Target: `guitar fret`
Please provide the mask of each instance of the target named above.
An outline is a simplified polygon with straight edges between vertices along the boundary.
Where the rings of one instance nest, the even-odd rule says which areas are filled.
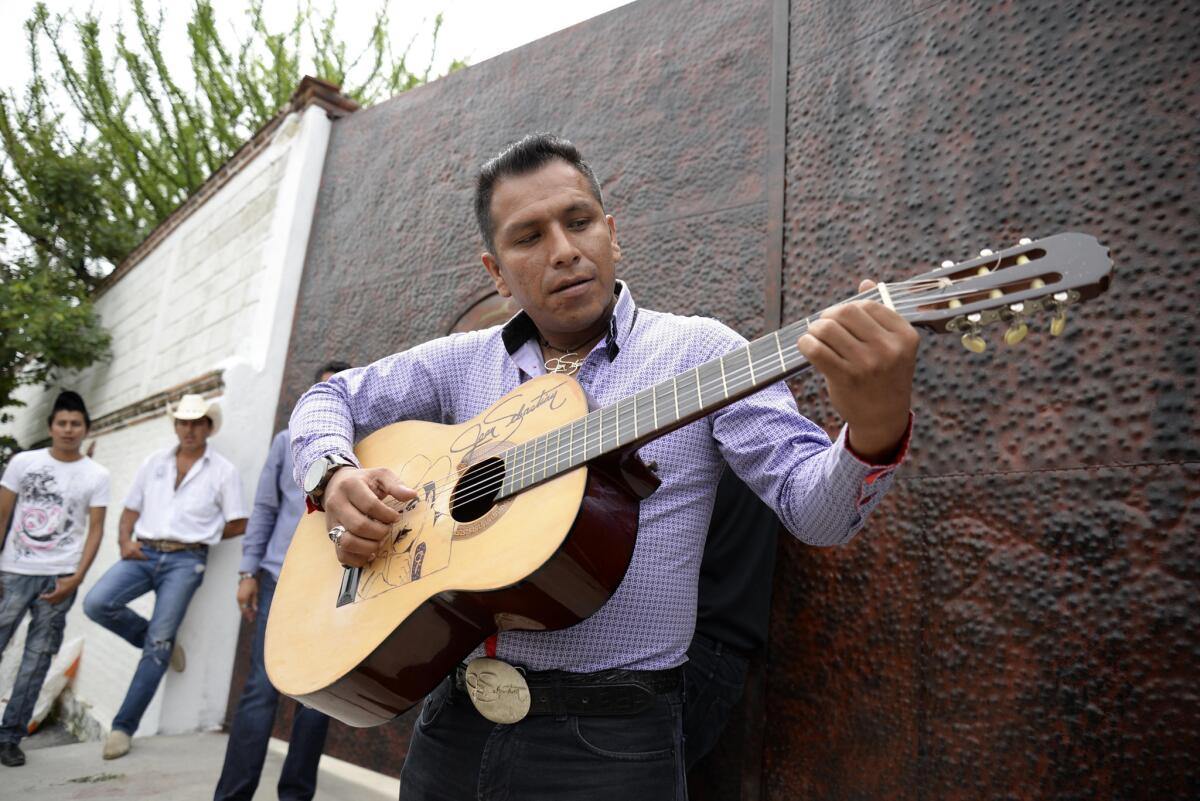
[[[651,386],[652,393],[651,395],[654,426],[656,430],[658,428],[657,403],[656,394],[657,384]]]
[[[570,437],[568,449],[569,456],[568,461],[568,467],[573,467],[578,464],[575,457],[574,448],[574,434],[577,423],[572,421],[570,428]]]
[[[779,357],[782,373],[787,373],[787,368],[779,336],[778,329],[774,333],[775,342]]]
[[[753,353],[748,345],[745,349],[750,376],[750,384],[752,385],[756,383],[753,360]]]
[[[529,487],[529,478],[528,471],[532,465],[529,464],[529,441],[521,443],[521,470],[519,475],[521,476],[521,488]]]
[[[701,380],[699,367],[693,369],[696,376],[696,386],[698,410],[704,407],[702,392]]]
[[[639,436],[638,427],[637,400],[637,395],[634,395],[632,400],[633,412],[633,439],[635,439]]]
[[[671,381],[672,381],[676,420],[681,419],[679,408],[678,388],[677,377],[672,377]]]
[[[729,398],[728,384],[727,386],[726,376],[724,356],[720,356],[717,360],[720,366],[723,393],[725,398]]]

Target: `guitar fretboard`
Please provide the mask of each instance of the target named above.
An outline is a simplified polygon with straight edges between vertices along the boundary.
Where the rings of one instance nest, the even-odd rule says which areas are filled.
[[[796,348],[796,341],[807,329],[808,321],[803,319],[730,352],[587,415],[567,425],[543,434],[504,452],[504,480],[496,499],[510,496],[606,454],[641,445],[807,367],[809,363]]]

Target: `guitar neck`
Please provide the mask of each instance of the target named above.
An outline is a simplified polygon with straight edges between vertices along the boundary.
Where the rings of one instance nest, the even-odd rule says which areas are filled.
[[[844,301],[879,300],[914,325],[940,333],[958,334],[967,351],[981,353],[987,345],[979,334],[983,326],[999,323],[1010,327],[1004,338],[1010,346],[1023,340],[1028,332],[1026,320],[1037,314],[1051,314],[1051,335],[1062,333],[1067,307],[1106,291],[1114,269],[1108,250],[1092,237],[1081,233],[1063,233],[1035,241],[1023,239],[1015,246],[995,252],[989,249],[963,262],[944,261],[941,267],[899,283],[880,284]],[[508,496],[607,454],[636,447],[810,366],[794,344],[808,329],[811,319],[802,319],[751,343],[504,452],[504,478],[497,498]]]
[[[810,366],[796,347],[796,340],[807,330],[808,320],[801,320],[737,349],[591,413],[575,421],[509,449],[503,454],[505,479],[497,498],[509,496],[577,467],[600,456],[637,447]]]

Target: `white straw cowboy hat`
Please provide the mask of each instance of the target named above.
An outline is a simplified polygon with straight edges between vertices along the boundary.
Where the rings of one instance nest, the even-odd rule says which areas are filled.
[[[168,402],[168,414],[176,420],[194,420],[207,417],[211,420],[211,434],[216,434],[220,427],[222,420],[221,411],[218,403],[213,400],[207,400],[198,394],[184,394],[178,403],[173,409]]]

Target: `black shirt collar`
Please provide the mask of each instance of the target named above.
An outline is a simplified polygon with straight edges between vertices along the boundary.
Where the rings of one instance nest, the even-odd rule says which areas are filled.
[[[622,281],[617,281],[614,288],[617,301],[609,321],[609,328],[605,341],[606,354],[610,363],[619,355],[621,339],[628,336],[636,319],[636,309],[630,293]],[[523,309],[504,325],[501,332],[503,342],[508,353],[512,355],[530,339],[535,339],[538,333],[535,324]]]

